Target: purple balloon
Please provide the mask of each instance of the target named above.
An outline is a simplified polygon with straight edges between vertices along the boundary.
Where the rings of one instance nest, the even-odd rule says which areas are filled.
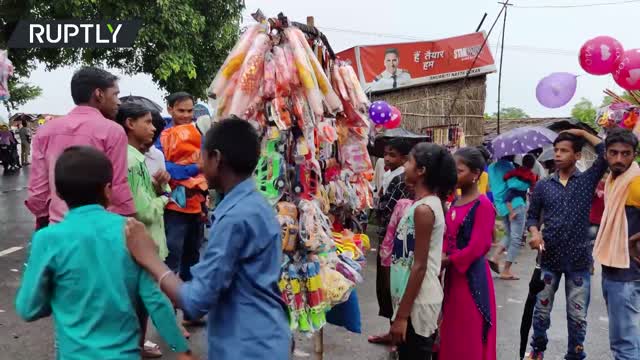
[[[382,125],[391,120],[392,112],[392,108],[387,102],[379,100],[372,103],[369,108],[369,117],[374,123],[378,125]]]
[[[544,106],[548,108],[558,108],[567,104],[572,98],[576,92],[577,80],[577,76],[573,74],[562,72],[554,73],[542,79],[538,84],[536,90],[536,96],[539,102]]]

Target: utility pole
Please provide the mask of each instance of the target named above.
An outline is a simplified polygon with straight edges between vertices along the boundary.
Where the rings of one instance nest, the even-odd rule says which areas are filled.
[[[504,1],[506,2],[497,2],[504,6],[504,13],[502,34],[500,56],[499,68],[498,89],[498,93],[497,108],[498,106],[497,115],[497,134],[500,135],[500,123],[501,101],[501,90],[502,70],[504,49],[504,45],[506,25],[507,15],[508,6],[512,6],[512,4],[508,4],[509,0]]]

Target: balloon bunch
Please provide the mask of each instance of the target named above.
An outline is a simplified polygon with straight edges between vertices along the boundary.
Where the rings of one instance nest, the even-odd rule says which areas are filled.
[[[581,67],[588,73],[594,75],[601,75],[612,74],[613,78],[617,84],[626,90],[640,90],[640,49],[633,49],[625,51],[620,42],[613,38],[608,36],[599,36],[585,42],[580,51],[579,59]]]
[[[377,125],[381,125],[388,129],[393,129],[399,127],[401,123],[402,119],[402,115],[400,111],[394,106],[389,105],[387,102],[380,100],[372,103],[369,108],[369,116],[372,122]]]

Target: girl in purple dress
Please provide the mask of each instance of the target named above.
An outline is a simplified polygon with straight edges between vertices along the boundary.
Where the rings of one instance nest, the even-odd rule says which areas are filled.
[[[494,207],[486,196],[479,194],[477,183],[485,165],[485,161],[481,153],[476,148],[462,148],[455,155],[458,179],[457,186],[461,191],[461,196],[456,199],[447,213],[442,265],[445,270],[444,295],[440,333],[440,360],[496,360],[496,309],[494,287],[488,262],[485,257],[491,246],[495,217]],[[461,347],[461,339],[465,340]]]

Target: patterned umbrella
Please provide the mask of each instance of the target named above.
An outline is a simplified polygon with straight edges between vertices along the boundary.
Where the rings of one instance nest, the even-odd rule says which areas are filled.
[[[495,158],[499,159],[505,156],[514,155],[525,154],[535,149],[541,148],[548,144],[552,144],[558,134],[549,129],[542,127],[524,126],[526,127],[517,128],[496,137],[492,142],[492,146]]]

